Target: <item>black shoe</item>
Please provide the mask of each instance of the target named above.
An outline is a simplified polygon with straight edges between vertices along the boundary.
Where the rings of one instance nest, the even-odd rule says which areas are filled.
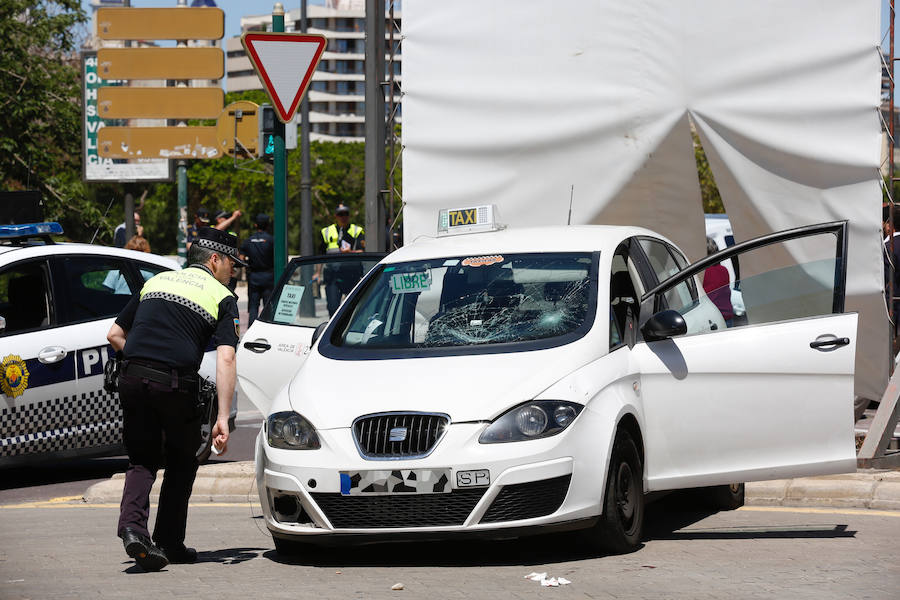
[[[126,552],[130,557],[134,558],[137,564],[145,571],[149,572],[158,571],[167,565],[169,561],[164,553],[150,541],[148,537],[130,528],[125,528],[121,536]]]
[[[188,564],[196,562],[198,557],[197,551],[193,548],[187,547],[182,544],[177,546],[163,547],[162,550],[165,554],[169,562],[175,564]]]

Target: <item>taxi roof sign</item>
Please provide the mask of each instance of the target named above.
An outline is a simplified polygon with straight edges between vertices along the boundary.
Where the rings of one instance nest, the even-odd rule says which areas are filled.
[[[499,230],[505,228],[498,221],[499,215],[496,205],[492,204],[468,207],[439,209],[437,235],[442,236],[484,232]]]

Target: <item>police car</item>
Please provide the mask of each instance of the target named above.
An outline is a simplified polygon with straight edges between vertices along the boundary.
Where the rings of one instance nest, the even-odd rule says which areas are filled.
[[[580,540],[594,548],[627,553],[640,545],[645,493],[698,487],[723,509],[743,503],[743,482],[855,470],[852,403],[857,315],[843,311],[846,222],[804,227],[751,240],[691,264],[672,242],[652,230],[622,226],[586,226],[504,229],[492,218],[493,206],[442,211],[437,238],[421,238],[387,256],[360,281],[331,320],[312,334],[310,345],[299,341],[306,285],[281,286],[272,304],[284,322],[270,321],[265,345],[283,350],[281,363],[245,363],[255,341],[246,335],[238,360],[239,383],[267,416],[256,443],[256,477],[266,523],[279,553],[300,553],[313,544],[342,539],[424,539],[461,534],[507,537],[550,530],[580,530]],[[728,327],[698,279],[708,266],[740,254],[748,324]]]
[[[161,256],[116,248],[67,243],[54,244],[51,236],[64,233],[57,222],[0,226],[0,467],[56,458],[123,454],[121,409],[117,397],[103,390],[103,368],[112,352],[105,337],[117,314],[146,280],[158,273],[179,268],[178,262]],[[215,364],[205,358],[201,373],[214,380]]]

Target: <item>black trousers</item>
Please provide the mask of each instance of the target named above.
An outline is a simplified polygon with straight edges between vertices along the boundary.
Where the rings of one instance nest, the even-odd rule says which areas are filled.
[[[274,281],[272,272],[265,272],[257,273],[251,272],[248,278],[248,310],[249,316],[248,321],[248,325],[253,323],[259,315],[260,305],[261,301],[264,306],[268,305],[273,291]]]
[[[195,392],[172,390],[169,386],[123,374],[119,381],[119,393],[124,415],[124,441],[129,459],[121,505],[118,526],[118,535],[127,527],[148,536],[149,498],[158,470],[164,463],[165,468],[158,506],[156,522],[152,538],[157,545],[164,547],[178,546],[184,542],[189,499],[198,466],[196,455],[200,442],[200,418],[196,410],[197,397]]]

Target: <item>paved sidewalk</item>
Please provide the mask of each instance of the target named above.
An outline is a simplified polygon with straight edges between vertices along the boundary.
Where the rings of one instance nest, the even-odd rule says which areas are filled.
[[[856,473],[747,483],[746,504],[760,506],[809,506],[890,510],[900,510],[900,471],[888,470],[860,470]],[[198,472],[191,502],[237,502],[250,500],[259,501],[254,476],[254,467],[251,461],[203,465]],[[109,480],[93,485],[84,494],[84,501],[88,503],[107,503],[120,501],[124,481],[124,474],[116,474]],[[158,497],[161,476],[152,490],[152,497],[154,502]]]

